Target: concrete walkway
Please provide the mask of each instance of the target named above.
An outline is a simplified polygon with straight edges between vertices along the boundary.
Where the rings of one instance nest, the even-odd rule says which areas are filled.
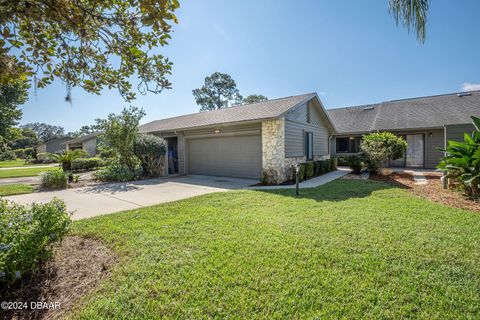
[[[59,191],[43,192],[6,197],[4,198],[24,204],[29,204],[33,202],[42,203],[48,202],[55,197],[64,200],[68,209],[74,211],[72,219],[76,220],[120,211],[140,208],[146,206],[179,200],[204,194],[244,188],[255,183],[257,180],[204,176],[189,175],[172,178],[159,178],[126,183],[113,183]]]
[[[299,188],[314,188],[340,178],[346,175],[352,171],[347,168],[338,168],[338,170],[316,177],[303,182],[299,183]],[[266,186],[252,186],[246,188],[248,189],[262,190],[277,189],[295,189],[297,185],[288,185]]]

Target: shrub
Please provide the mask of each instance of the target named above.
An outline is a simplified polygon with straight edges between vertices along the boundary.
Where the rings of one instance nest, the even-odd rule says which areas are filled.
[[[320,175],[321,162],[319,161],[315,161],[314,164],[314,175],[316,176]]]
[[[448,141],[448,145],[445,150],[447,155],[443,158],[438,166],[439,169],[446,173],[447,177],[454,179],[461,184],[465,192],[465,194],[471,198],[478,198],[480,195],[480,187],[479,189],[480,180],[480,119],[475,117],[471,117],[474,124],[477,130],[470,135],[464,133],[464,142],[452,141]]]
[[[15,157],[17,158],[24,159],[26,158],[26,155],[24,149],[16,149],[12,151],[15,153]]]
[[[134,170],[134,171],[130,170],[127,166],[117,163],[113,163],[98,171],[93,174],[94,179],[102,181],[121,182],[136,180],[140,177],[141,173],[140,168]]]
[[[403,157],[407,146],[406,142],[402,137],[398,137],[392,133],[388,132],[378,132],[374,133],[363,135],[363,140],[361,146],[362,151],[364,155],[366,164],[371,174],[377,174],[382,163],[387,163],[391,160],[395,160]]]
[[[107,164],[105,160],[97,157],[94,157],[90,158],[82,158],[76,159],[71,162],[71,170],[74,172],[91,170],[106,166],[106,164]]]
[[[59,153],[46,153],[46,157],[52,159],[61,164],[63,170],[67,172],[72,171],[72,161],[82,158],[87,156],[88,154],[86,151],[79,149],[75,150],[66,150]]]
[[[16,160],[16,157],[15,152],[9,149],[7,149],[0,152],[0,161],[7,161]]]
[[[346,156],[345,162],[346,160],[347,165],[351,168],[354,174],[360,174],[362,169],[363,169],[363,160],[361,156],[359,155],[351,155],[347,157]]]
[[[314,166],[313,162],[309,162],[305,164],[305,178],[307,178],[308,179],[313,177],[314,175]]]
[[[68,176],[66,172],[62,170],[50,170],[52,171],[47,171],[42,174],[41,179],[41,185],[43,188],[52,189],[66,189],[68,184],[67,182],[68,178]]]
[[[140,134],[134,141],[133,149],[136,156],[140,159],[143,170],[146,174],[154,176],[164,174],[165,165],[166,144],[165,140],[157,136],[150,134]]]
[[[17,204],[0,199],[0,282],[12,283],[25,273],[32,270],[38,262],[48,256],[50,252],[50,245],[54,242],[61,240],[68,230],[70,223],[70,217],[63,202],[57,199],[45,204],[34,204],[30,207]]]
[[[338,156],[335,158],[337,161],[337,165],[344,166],[348,166],[347,159],[347,157],[345,156]]]

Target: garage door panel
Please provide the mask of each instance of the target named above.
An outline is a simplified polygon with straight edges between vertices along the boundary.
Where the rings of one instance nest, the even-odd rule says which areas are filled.
[[[238,177],[259,178],[261,173],[261,157],[262,153],[261,146],[261,136],[258,135],[254,136],[239,136],[191,139],[188,142],[188,173],[195,174],[212,175]]]

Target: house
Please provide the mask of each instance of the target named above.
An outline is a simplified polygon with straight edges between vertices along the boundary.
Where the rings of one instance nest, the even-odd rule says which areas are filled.
[[[140,132],[156,134],[164,138],[168,145],[168,173],[173,174],[194,174],[251,178],[259,179],[264,171],[270,171],[278,181],[287,180],[291,173],[291,166],[297,162],[329,158],[329,137],[336,132],[334,126],[316,93],[300,95],[211,111],[185,115],[151,122],[140,126]]]
[[[41,144],[37,147],[37,153],[45,153],[47,152],[52,153],[56,153],[64,151],[66,149],[65,142],[72,139],[71,137],[62,137],[60,138],[55,138],[47,141]]]
[[[66,150],[74,150],[81,149],[85,151],[91,156],[93,156],[97,154],[97,144],[98,136],[99,136],[101,132],[96,132],[85,135],[72,139],[69,140],[65,142],[64,143],[66,147]]]
[[[336,127],[337,131],[331,140],[331,156],[337,156],[354,154],[360,151],[361,138],[363,134],[378,131],[389,131],[405,138],[408,146],[404,157],[391,162],[390,166],[402,167],[435,168],[444,154],[439,148],[444,148],[449,140],[463,140],[464,133],[471,133],[474,129],[469,116],[480,116],[480,90],[457,94],[448,94],[390,101],[368,105],[335,109],[329,109],[328,114]]]

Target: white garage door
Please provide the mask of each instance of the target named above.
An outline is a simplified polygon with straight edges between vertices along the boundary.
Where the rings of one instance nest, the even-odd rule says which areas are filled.
[[[187,140],[188,150],[188,171],[190,174],[213,175],[217,176],[240,177],[260,179],[262,164],[261,135],[252,135],[250,136],[239,136],[191,139]]]

